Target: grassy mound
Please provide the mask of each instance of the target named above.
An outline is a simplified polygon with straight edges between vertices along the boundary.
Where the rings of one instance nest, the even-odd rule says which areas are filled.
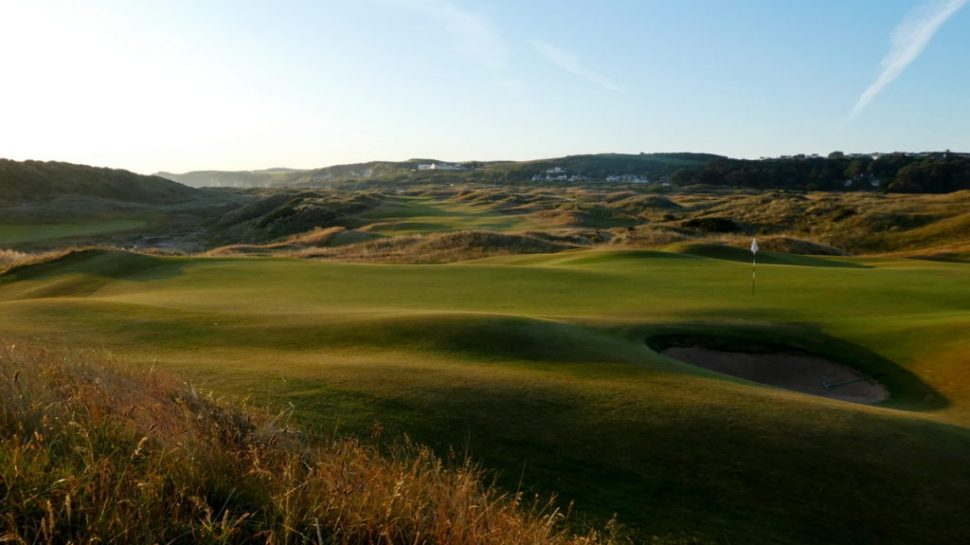
[[[131,375],[75,357],[4,346],[0,351],[0,497],[4,510],[0,522],[0,541],[15,543],[207,543],[458,544],[594,544],[600,541],[595,534],[575,538],[563,531],[559,511],[523,508],[521,495],[504,495],[481,484],[481,472],[469,463],[445,464],[426,449],[406,444],[381,455],[376,448],[351,439],[310,444],[287,425],[287,418],[264,419],[245,413],[185,385],[153,373]]]
[[[114,249],[86,248],[36,254],[28,254],[16,264],[0,272],[0,285],[22,281],[18,285],[25,288],[21,296],[35,298],[81,297],[92,295],[115,281],[139,278],[144,275],[144,279],[161,278],[178,273],[178,268],[165,268],[173,263],[157,256]],[[152,276],[159,268],[163,269],[158,275]]]
[[[330,258],[360,261],[374,261],[398,263],[446,263],[502,255],[546,253],[558,252],[577,247],[568,239],[559,240],[555,237],[544,234],[519,234],[478,231],[461,231],[426,235],[403,236],[378,239],[363,243],[303,252],[299,254],[303,257]]]
[[[21,162],[0,158],[0,201],[28,201],[64,195],[73,195],[145,204],[149,203],[160,204],[182,202],[199,197],[199,191],[161,177],[139,175],[125,170],[102,168],[59,162],[27,161]]]
[[[687,240],[686,236],[678,230],[663,226],[652,226],[651,225],[625,229],[611,240],[611,245],[641,248],[656,248]]]
[[[847,253],[833,247],[816,242],[791,237],[781,236],[772,236],[770,237],[759,238],[758,242],[761,249],[771,252],[792,254],[809,255],[845,256]]]
[[[310,248],[333,247],[360,243],[380,238],[382,235],[355,230],[349,230],[343,227],[332,227],[328,228],[317,228],[313,230],[288,237],[278,242],[263,244],[233,244],[219,247],[208,251],[205,255],[214,256],[255,255],[270,255],[289,254]]]
[[[216,240],[234,243],[239,242],[260,243],[304,233],[314,230],[341,226],[346,227],[360,224],[358,216],[379,206],[383,199],[382,195],[372,192],[309,191],[296,193],[283,191],[244,205],[218,218],[210,226]]]
[[[963,244],[957,244],[920,250],[903,252],[896,254],[901,256],[938,261],[961,263],[970,263],[970,242]]]
[[[740,231],[740,228],[735,221],[728,218],[720,217],[701,217],[699,218],[693,218],[682,223],[683,227],[709,233],[734,233]]]
[[[10,270],[30,265],[48,261],[64,255],[65,251],[56,251],[32,253],[6,249],[0,249],[0,275],[4,274]]]

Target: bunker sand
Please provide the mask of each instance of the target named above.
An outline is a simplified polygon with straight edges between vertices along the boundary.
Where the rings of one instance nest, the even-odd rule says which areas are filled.
[[[781,352],[748,353],[693,346],[689,347],[671,347],[661,351],[664,355],[702,368],[752,381],[818,396],[858,403],[873,404],[885,401],[890,396],[884,386],[850,368],[813,355]]]

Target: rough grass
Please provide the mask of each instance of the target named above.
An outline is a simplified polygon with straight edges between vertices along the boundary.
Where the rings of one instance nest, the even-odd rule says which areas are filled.
[[[614,542],[591,533],[577,537],[564,532],[563,514],[549,504],[523,502],[522,494],[505,495],[483,484],[481,471],[469,463],[445,463],[426,449],[406,442],[382,454],[374,447],[350,438],[309,444],[281,415],[273,419],[259,418],[153,371],[126,374],[87,355],[44,352],[7,345],[0,353],[0,542],[24,544],[45,543],[165,543],[466,544],[590,544]]]
[[[217,247],[204,253],[209,256],[260,255],[288,254],[292,255],[300,251],[311,248],[334,247],[360,243],[380,238],[380,235],[338,227],[316,228],[310,231],[291,236],[277,242],[264,244],[234,244]]]
[[[724,242],[725,236],[775,238],[769,249],[789,253],[909,256],[965,262],[970,238],[970,190],[941,195],[736,190],[710,187],[666,188],[655,186],[497,185],[468,182],[450,185],[406,185],[373,190],[354,189],[299,191],[281,189],[240,192],[197,192],[192,204],[154,208],[67,196],[28,206],[5,207],[0,215],[7,219],[0,227],[0,241],[19,249],[52,247],[58,244],[111,244],[142,247],[154,245],[186,252],[208,252],[212,255],[290,255],[302,249],[357,244],[379,236],[403,237],[469,230],[508,233],[574,234],[583,238],[577,245],[592,247],[608,244],[655,249],[680,240],[699,242]],[[360,247],[360,254],[371,253],[372,247]]]
[[[332,258],[344,260],[375,261],[395,263],[446,263],[502,255],[548,253],[557,252],[577,247],[573,239],[542,234],[521,233],[499,233],[479,231],[461,231],[426,235],[417,235],[378,239],[367,242],[338,247],[304,250],[293,255],[311,258]]]
[[[12,269],[51,260],[65,255],[71,252],[71,249],[65,249],[50,251],[32,253],[0,248],[0,275]]]
[[[607,244],[638,248],[659,248],[675,242],[743,244],[758,235],[768,251],[812,255],[887,254],[963,261],[970,234],[967,210],[970,205],[970,191],[943,195],[885,195],[874,193],[804,193],[780,191],[763,192],[701,188],[660,195],[643,186],[621,191],[595,187],[496,187],[467,184],[458,187],[412,188],[378,196],[366,192],[321,196],[303,194],[298,205],[284,194],[268,196],[264,201],[228,214],[222,223],[229,227],[222,238],[237,243],[214,250],[214,255],[261,254],[338,255],[348,259],[405,262],[437,262],[505,254],[509,252],[459,250],[450,255],[419,256],[413,259],[399,255],[406,246],[419,253],[429,253],[428,247],[454,243],[454,239],[437,239],[433,236],[467,230],[495,233],[546,233],[550,238],[570,234],[579,237],[568,243],[589,248]],[[238,245],[241,225],[259,225],[265,227],[260,244]],[[300,253],[301,249],[360,244],[353,249]],[[285,236],[274,236],[270,225],[286,224]],[[379,235],[403,239],[399,241],[367,241]],[[534,245],[525,244],[523,253],[533,252]]]

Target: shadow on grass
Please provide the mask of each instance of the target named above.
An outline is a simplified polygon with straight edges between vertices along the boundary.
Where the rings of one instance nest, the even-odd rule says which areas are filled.
[[[173,277],[182,274],[182,262],[159,257],[118,250],[94,249],[84,249],[69,252],[45,261],[15,266],[0,274],[0,287],[12,285],[20,281],[40,281],[46,283],[29,293],[29,297],[53,297],[89,295],[113,281],[123,279],[143,282]],[[150,270],[154,274],[141,276]]]
[[[762,264],[819,267],[862,268],[874,268],[871,266],[829,257],[818,257],[809,255],[762,252],[757,255],[757,263]],[[745,249],[717,244],[688,243],[668,247],[671,252],[707,258],[751,263],[753,255]]]

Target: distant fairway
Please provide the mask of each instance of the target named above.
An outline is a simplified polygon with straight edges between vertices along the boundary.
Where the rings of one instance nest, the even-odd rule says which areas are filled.
[[[476,229],[500,231],[538,229],[551,227],[550,222],[542,222],[525,215],[504,214],[487,206],[447,202],[431,197],[402,196],[393,199],[387,204],[375,211],[360,215],[361,219],[374,223],[367,229],[372,232],[388,235],[401,235],[420,234],[471,229]]]
[[[114,219],[116,220],[89,221],[66,223],[54,223],[32,224],[19,223],[15,224],[0,224],[0,245],[45,241],[77,237],[87,237],[137,229],[146,225],[146,221],[127,219]]]
[[[961,543],[970,510],[970,265],[913,260],[829,258],[767,255],[759,270],[758,296],[749,294],[750,264],[743,253],[687,245],[670,251],[577,251],[548,255],[504,257],[450,265],[375,265],[259,258],[160,258],[108,252],[89,252],[0,276],[0,334],[7,339],[109,351],[128,363],[171,369],[218,392],[248,396],[251,402],[280,408],[291,402],[302,425],[321,432],[368,433],[377,421],[391,434],[405,433],[446,453],[451,446],[500,471],[499,483],[576,501],[575,517],[602,522],[616,512],[621,522],[645,535],[660,535],[674,542],[729,543]],[[891,397],[880,405],[868,406],[815,397],[719,375],[665,357],[647,347],[647,339],[668,335],[704,335],[798,346],[870,374],[880,373]]]

